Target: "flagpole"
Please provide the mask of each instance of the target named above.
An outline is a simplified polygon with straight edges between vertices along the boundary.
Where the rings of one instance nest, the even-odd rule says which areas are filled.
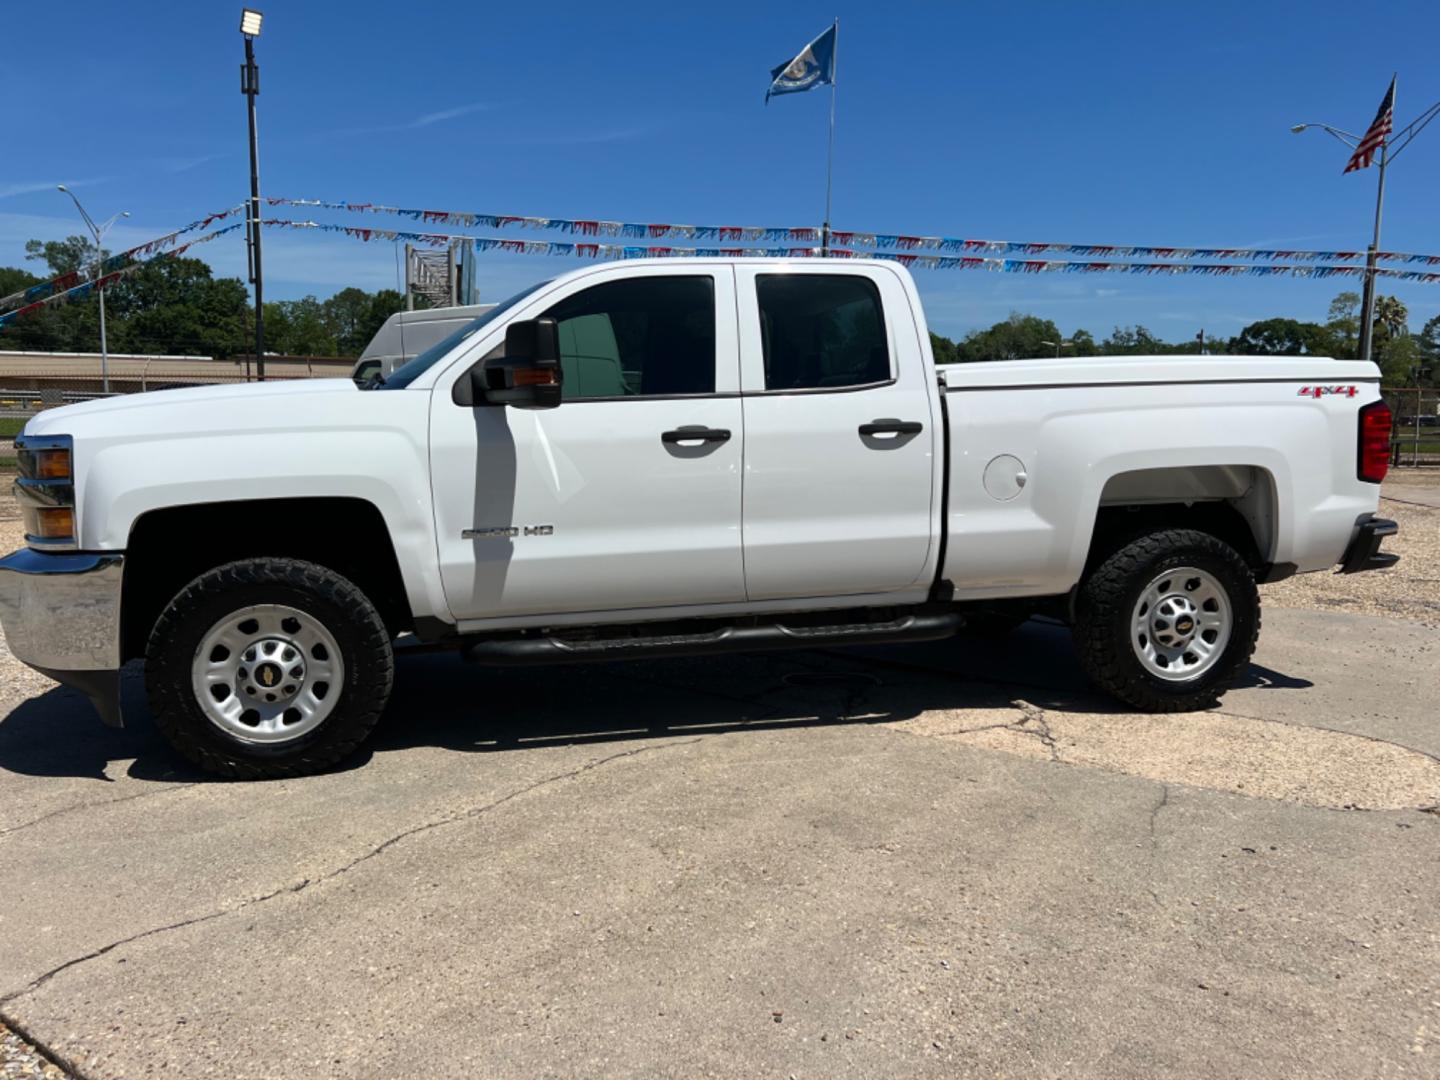
[[[832,97],[830,109],[828,146],[827,153],[827,179],[825,212],[822,233],[822,257],[828,257],[830,237],[831,204],[833,173],[833,149],[834,143],[836,91],[838,78],[838,16],[834,21],[834,39],[831,63],[831,81]]]
[[[1389,154],[1389,135],[1381,141],[1379,153],[1377,196],[1372,243],[1367,252],[1365,274],[1362,290],[1362,308],[1358,347],[1358,359],[1365,361],[1372,360],[1373,346],[1374,315],[1376,300],[1376,272],[1380,239],[1386,172]],[[1390,97],[1391,114],[1393,118],[1397,74],[1393,76]]]

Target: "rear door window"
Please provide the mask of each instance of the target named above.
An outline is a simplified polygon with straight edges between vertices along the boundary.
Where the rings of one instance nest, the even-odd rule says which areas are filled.
[[[893,378],[880,294],[870,279],[850,274],[758,274],[756,282],[764,357],[766,391],[838,389],[883,383]]]

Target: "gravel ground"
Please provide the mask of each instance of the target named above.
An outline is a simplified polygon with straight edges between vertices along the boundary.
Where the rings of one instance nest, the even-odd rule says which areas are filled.
[[[1393,568],[1350,575],[1324,573],[1304,574],[1262,588],[1263,603],[1272,606],[1342,611],[1411,621],[1440,629],[1440,509],[1382,497],[1380,514],[1398,522],[1399,535],[1385,542],[1384,549],[1401,555],[1401,561]]]
[[[18,1035],[0,1022],[0,1080],[54,1080],[68,1075],[44,1058]],[[0,635],[0,708],[7,712],[17,702],[44,692],[53,682],[14,660]],[[22,545],[22,530],[18,508],[9,492],[13,476],[0,474],[0,488],[4,493],[0,498],[0,551],[8,552]]]
[[[54,685],[53,681],[14,660],[2,635],[0,635],[0,715],[7,713],[20,702],[43,693]],[[0,553],[8,553],[23,545],[23,531],[18,507],[10,492],[14,474],[0,473],[0,526]],[[8,1074],[0,1073],[0,1080],[8,1080]],[[0,1063],[8,1062],[7,1058],[0,1056]]]
[[[43,1057],[22,1039],[0,1022],[0,1080],[58,1080],[69,1075]]]
[[[1380,513],[1398,521],[1400,534],[1385,546],[1403,557],[1393,569],[1346,576],[1324,573],[1302,575],[1262,588],[1264,603],[1274,606],[1357,613],[1422,623],[1428,627],[1440,628],[1440,508],[1384,497]],[[67,1075],[0,1023],[0,1080],[62,1077]],[[0,712],[8,712],[16,703],[44,692],[54,683],[15,661],[0,638]],[[0,475],[0,551],[10,551],[22,545],[20,514],[9,492],[12,476]],[[1440,473],[1396,473],[1394,489],[1408,496],[1412,489],[1440,488]]]

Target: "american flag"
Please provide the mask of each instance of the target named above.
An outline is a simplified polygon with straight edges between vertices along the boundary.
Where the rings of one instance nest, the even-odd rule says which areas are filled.
[[[1395,92],[1395,77],[1392,82],[1371,125],[1362,138],[1344,170],[1345,173],[1369,167],[1377,150],[1383,145],[1387,137],[1393,131],[1393,111]]]

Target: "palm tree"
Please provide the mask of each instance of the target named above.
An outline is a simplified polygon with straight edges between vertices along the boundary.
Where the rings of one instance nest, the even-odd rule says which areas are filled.
[[[1377,296],[1375,304],[1375,322],[1386,329],[1390,339],[1397,339],[1408,334],[1408,309],[1403,301],[1391,296]]]

